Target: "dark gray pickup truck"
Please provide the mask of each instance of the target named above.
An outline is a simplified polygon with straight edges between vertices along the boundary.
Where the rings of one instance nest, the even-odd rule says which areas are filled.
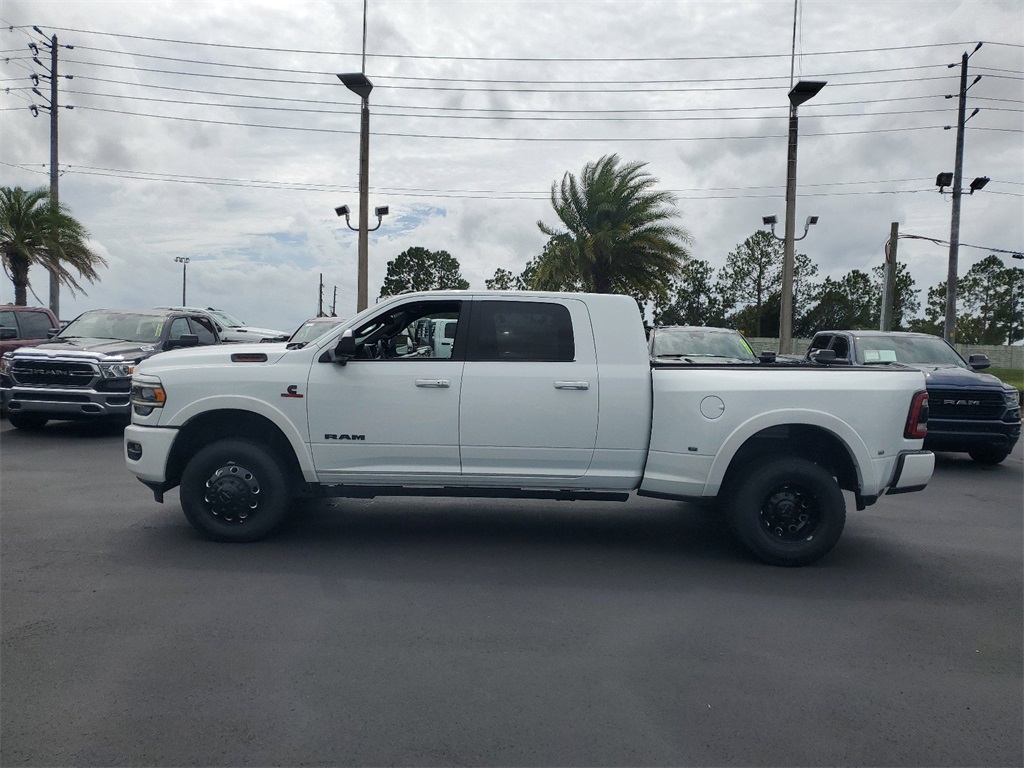
[[[1016,389],[994,376],[979,372],[991,364],[985,355],[971,355],[967,362],[943,338],[917,333],[858,330],[832,330],[815,333],[805,357],[806,361],[820,364],[870,366],[901,365],[918,369],[925,373],[929,402],[928,430],[923,447],[934,451],[967,452],[976,462],[997,465],[1007,457],[1020,437],[1021,429],[1020,395]]]
[[[137,363],[153,355],[176,348],[221,343],[211,317],[204,313],[172,310],[144,310],[132,311],[101,309],[83,313],[46,342],[4,353],[0,359],[0,400],[12,425],[18,429],[40,429],[50,420],[130,419],[130,375]]]

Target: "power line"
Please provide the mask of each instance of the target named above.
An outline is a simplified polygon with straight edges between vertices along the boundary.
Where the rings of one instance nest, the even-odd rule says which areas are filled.
[[[492,57],[470,56],[441,56],[408,54],[366,53],[367,58],[464,61],[535,62],[637,62],[749,60],[790,58],[790,53],[767,54],[679,56],[673,57]],[[52,27],[57,31],[96,35],[128,39],[226,49],[299,54],[339,56],[357,56],[359,52],[312,50],[191,41],[176,39],[152,37],[63,27]],[[976,40],[918,45],[840,50],[802,52],[801,56],[822,56],[888,52],[906,50],[932,49],[976,44]],[[25,29],[28,25],[24,25],[10,29]],[[991,45],[1011,45],[998,43],[987,43]]]

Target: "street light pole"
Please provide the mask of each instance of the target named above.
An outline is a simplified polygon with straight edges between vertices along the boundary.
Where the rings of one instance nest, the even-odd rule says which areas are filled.
[[[368,101],[373,85],[363,72],[337,75],[344,85],[361,98],[359,173],[359,196],[360,202],[358,239],[357,290],[357,311],[361,311],[368,306],[368,230],[369,132],[369,105]]]
[[[791,354],[793,350],[792,339],[793,311],[793,286],[795,266],[794,244],[795,240],[797,153],[798,130],[798,106],[815,96],[825,85],[826,81],[799,81],[789,93],[790,106],[787,169],[785,233],[780,309],[779,346],[779,354]]]
[[[187,280],[187,264],[190,263],[190,258],[179,256],[175,258],[175,262],[182,264],[183,271],[182,292],[182,306],[187,306],[186,294]]]

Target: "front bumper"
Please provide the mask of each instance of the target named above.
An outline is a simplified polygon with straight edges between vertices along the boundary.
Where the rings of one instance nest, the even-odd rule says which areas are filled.
[[[66,389],[25,387],[13,386],[0,388],[0,399],[4,409],[12,413],[34,414],[53,419],[75,420],[119,417],[127,419],[130,415],[130,391],[100,392],[92,389],[70,388]]]
[[[977,449],[991,449],[1011,451],[1021,436],[1021,421],[1002,421],[996,420],[980,421],[929,419],[927,435],[924,442],[926,448],[932,450],[955,452],[965,452]]]

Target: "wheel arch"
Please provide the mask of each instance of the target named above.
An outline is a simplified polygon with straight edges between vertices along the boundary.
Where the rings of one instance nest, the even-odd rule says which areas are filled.
[[[221,439],[231,438],[248,440],[267,447],[281,460],[286,477],[297,483],[306,482],[306,474],[302,459],[304,452],[297,452],[291,440],[279,426],[267,417],[247,410],[225,408],[204,412],[191,418],[181,427],[172,447],[167,464],[167,481],[171,487],[179,483],[186,464],[203,447]]]
[[[870,455],[860,436],[846,423],[828,414],[815,414],[813,419],[804,414],[801,418],[780,422],[765,423],[766,419],[755,419],[740,427],[727,439],[712,465],[703,495],[715,496],[730,485],[730,476],[740,473],[762,458],[789,456],[803,458],[822,466],[836,477],[841,488],[859,494],[863,487],[873,487],[873,481],[867,482],[864,473],[873,471]]]

